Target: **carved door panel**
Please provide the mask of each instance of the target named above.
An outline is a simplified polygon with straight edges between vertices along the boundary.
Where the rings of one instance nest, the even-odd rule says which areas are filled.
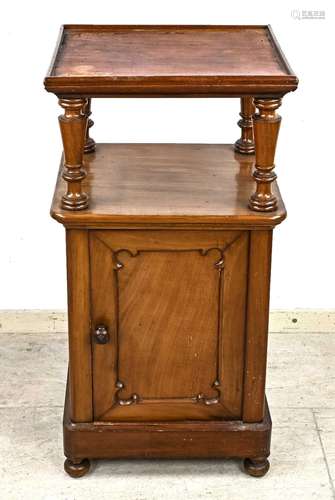
[[[90,232],[93,380],[94,419],[98,421],[129,420],[173,420],[222,418],[237,419],[241,417],[248,248],[249,242],[248,231],[124,231],[98,230]]]

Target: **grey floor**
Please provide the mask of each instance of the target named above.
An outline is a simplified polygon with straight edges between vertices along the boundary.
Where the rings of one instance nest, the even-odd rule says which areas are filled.
[[[335,334],[274,333],[270,335],[267,393],[273,421],[271,468],[267,476],[260,479],[249,477],[241,472],[239,460],[208,461],[100,461],[93,464],[92,473],[82,479],[72,480],[63,471],[62,434],[61,426],[67,353],[66,334],[0,334],[0,500],[100,499],[139,500],[161,499],[174,500],[184,499],[283,500],[334,499],[335,459]]]

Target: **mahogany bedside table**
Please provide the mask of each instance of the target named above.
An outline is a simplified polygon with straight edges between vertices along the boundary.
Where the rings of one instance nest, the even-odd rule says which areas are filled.
[[[50,215],[66,227],[69,330],[69,374],[64,416],[65,470],[73,477],[83,476],[89,470],[89,459],[162,457],[177,458],[242,457],[246,471],[253,476],[263,476],[269,468],[271,421],[265,397],[265,387],[272,230],[286,215],[273,168],[280,118],[276,111],[286,93],[296,89],[297,82],[269,26],[99,26],[67,25],[62,28],[45,87],[57,95],[64,114],[59,117],[64,152]],[[233,145],[177,144],[96,144],[89,134],[92,97],[240,97],[242,137]]]

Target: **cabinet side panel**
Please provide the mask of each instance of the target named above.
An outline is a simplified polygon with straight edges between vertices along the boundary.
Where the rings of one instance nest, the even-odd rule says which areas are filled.
[[[271,264],[272,236],[272,230],[267,231],[252,231],[250,235],[250,243],[248,289],[247,322],[245,362],[244,392],[243,411],[243,420],[246,422],[259,422],[263,420],[264,415],[266,370],[269,314],[269,299]]]
[[[92,379],[91,356],[90,319],[89,267],[88,231],[84,230],[71,229],[66,231],[67,261],[68,299],[68,309],[69,349],[69,368],[70,380],[71,416],[72,421],[77,422],[91,422],[93,417],[92,406]]]

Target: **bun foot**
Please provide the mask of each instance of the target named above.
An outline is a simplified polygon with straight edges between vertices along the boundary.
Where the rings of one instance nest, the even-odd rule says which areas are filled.
[[[83,476],[89,471],[90,467],[90,463],[88,459],[85,459],[77,463],[74,462],[67,458],[64,463],[64,470],[73,478],[79,478]]]
[[[268,459],[265,457],[261,457],[259,458],[246,458],[244,461],[244,469],[246,473],[252,476],[257,477],[261,477],[265,475],[268,471],[270,466]]]

